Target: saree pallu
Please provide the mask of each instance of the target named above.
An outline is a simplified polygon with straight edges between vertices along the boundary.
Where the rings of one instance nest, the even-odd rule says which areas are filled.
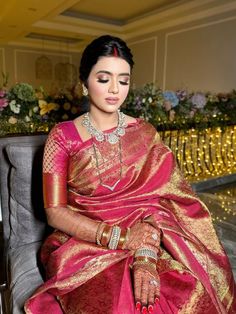
[[[44,187],[45,207],[68,206],[72,210],[95,220],[122,227],[130,227],[138,221],[143,220],[162,230],[161,252],[157,264],[161,284],[160,303],[154,306],[154,313],[168,314],[173,313],[199,314],[236,313],[235,285],[229,261],[216,235],[208,209],[197,197],[182,176],[171,151],[161,141],[154,127],[138,118],[137,121],[127,126],[125,135],[121,137],[121,157],[118,144],[111,145],[106,142],[96,144],[90,139],[83,142],[73,122],[64,122],[59,124],[50,132],[45,149],[44,158]],[[132,314],[137,313],[134,300],[131,266],[133,261],[132,253],[127,250],[112,250],[84,241],[77,240],[56,229],[46,240],[42,248],[41,254],[46,273],[46,281],[25,304],[26,313],[39,314],[43,313],[124,314]],[[112,191],[101,185],[101,179],[104,184],[115,187]],[[94,149],[97,149],[97,161],[94,154]]]

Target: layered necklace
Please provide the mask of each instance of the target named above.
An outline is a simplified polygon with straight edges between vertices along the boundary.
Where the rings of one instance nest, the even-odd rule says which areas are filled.
[[[126,125],[125,120],[125,116],[122,112],[118,111],[118,125],[113,131],[109,133],[105,133],[97,129],[93,126],[91,122],[89,113],[85,114],[82,121],[82,124],[86,129],[92,138],[92,142],[97,171],[100,183],[100,185],[112,191],[113,191],[122,178],[122,150],[120,137],[125,135],[125,129]],[[105,163],[105,159],[102,153],[97,146],[104,146],[107,150],[107,145],[111,145],[109,144],[113,145],[108,149],[111,151],[116,149],[115,144],[118,144],[118,155],[120,167],[119,178],[111,185],[104,182],[100,169],[99,164],[99,153],[101,157],[104,164]],[[114,161],[114,158],[111,158],[111,162]]]
[[[121,112],[118,109],[118,123],[117,127],[113,132],[109,133],[105,133],[99,130],[98,130],[92,125],[89,114],[88,112],[84,114],[82,125],[87,129],[88,133],[98,141],[100,142],[107,141],[111,144],[116,144],[119,140],[120,136],[123,136],[125,133],[125,126],[126,128],[125,119],[125,115]]]

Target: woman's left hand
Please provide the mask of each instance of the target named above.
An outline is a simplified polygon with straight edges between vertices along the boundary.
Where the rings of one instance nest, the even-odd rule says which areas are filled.
[[[142,313],[153,313],[153,308],[155,303],[158,304],[160,295],[160,278],[157,270],[152,267],[148,264],[135,264],[133,268],[134,286],[134,293],[135,297],[136,309],[142,311]]]
[[[124,243],[123,248],[124,249],[132,250],[134,251],[140,248],[141,247],[148,247],[150,246],[154,248],[158,251],[160,246],[160,231],[149,224],[144,222],[138,222],[130,228],[130,232],[128,240]]]

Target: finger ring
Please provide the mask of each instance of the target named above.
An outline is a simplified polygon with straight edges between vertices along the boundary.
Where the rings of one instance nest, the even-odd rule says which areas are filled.
[[[158,284],[156,280],[153,279],[149,281],[150,284],[156,286],[158,286]]]
[[[155,233],[153,233],[152,236],[153,240],[155,240],[155,242],[158,238],[157,234]]]

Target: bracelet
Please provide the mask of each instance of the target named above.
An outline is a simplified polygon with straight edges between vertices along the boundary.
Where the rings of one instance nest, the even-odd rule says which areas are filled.
[[[143,257],[139,256],[141,257],[137,257],[136,256],[135,261],[140,261],[149,262],[155,264],[158,262],[154,259],[150,257],[144,256],[146,257]]]
[[[129,240],[130,234],[130,229],[128,226],[127,231],[125,239],[125,243],[126,242]]]
[[[100,242],[102,245],[102,246],[106,247],[109,241],[109,239],[108,238],[111,227],[107,224],[106,224],[103,230]]]
[[[120,249],[122,249],[124,244],[126,240],[127,234],[127,229],[123,229],[122,231],[121,229],[120,237],[119,239],[117,248]]]
[[[120,237],[121,232],[121,228],[118,226],[113,226],[111,235],[110,240],[108,246],[109,249],[113,249],[113,250],[117,249],[118,244]]]
[[[149,266],[150,267],[155,270],[156,270],[156,265],[154,263],[143,261],[135,261],[132,266],[141,265]]]
[[[101,241],[100,242],[104,228],[105,225],[107,225],[103,222],[100,222],[97,229],[96,234],[96,243],[101,246],[102,246]]]
[[[148,248],[139,248],[135,253],[135,257],[141,257],[139,256],[145,257],[149,257],[155,259],[157,262],[158,257],[156,251],[153,250]]]

